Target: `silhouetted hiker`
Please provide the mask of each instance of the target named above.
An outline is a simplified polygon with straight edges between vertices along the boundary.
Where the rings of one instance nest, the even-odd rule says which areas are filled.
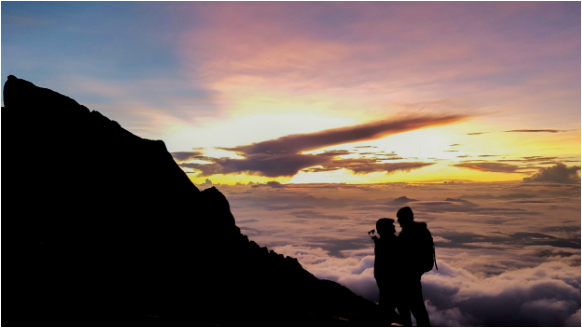
[[[427,228],[426,223],[420,222],[414,222],[414,218],[412,210],[408,207],[403,207],[397,213],[398,221],[402,229],[398,237],[398,240],[401,252],[401,260],[402,274],[400,282],[403,288],[403,311],[399,310],[404,326],[412,326],[410,312],[415,316],[418,326],[430,326],[429,317],[424,302],[422,291],[421,278],[422,274],[432,269],[434,262],[434,246],[431,234]]]
[[[399,285],[399,262],[397,257],[399,253],[395,228],[393,219],[385,218],[377,220],[376,229],[381,238],[373,236],[375,247],[374,275],[380,292],[380,296],[379,305],[381,309],[384,323],[388,325],[392,323],[401,321],[395,311],[400,298]]]

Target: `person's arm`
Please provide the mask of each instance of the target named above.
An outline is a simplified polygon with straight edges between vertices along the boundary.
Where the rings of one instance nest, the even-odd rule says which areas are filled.
[[[374,251],[375,256],[374,267],[374,278],[376,278],[376,260],[379,238],[377,236],[373,236],[372,239],[373,240],[375,244]]]

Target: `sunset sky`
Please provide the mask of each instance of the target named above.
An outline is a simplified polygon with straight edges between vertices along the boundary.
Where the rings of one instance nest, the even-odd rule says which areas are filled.
[[[319,278],[334,280],[376,303],[379,294],[373,276],[374,250],[367,234],[379,217],[394,217],[399,207],[410,205],[417,221],[426,222],[435,240],[439,270],[423,275],[423,293],[434,326],[580,326],[580,276],[581,48],[581,2],[170,2],[1,2],[1,53],[2,85],[9,74],[59,92],[104,115],[140,137],[163,140],[171,154],[201,191],[214,185],[226,195],[240,230],[260,245],[292,257]],[[136,167],[145,159],[135,157]],[[27,122],[16,122],[25,130]]]
[[[208,179],[223,184],[276,181],[283,183],[361,183],[441,181],[522,181],[542,168],[561,163],[571,166],[580,166],[580,6],[579,2],[557,3],[229,3],[70,3],[2,3],[2,84],[10,73],[70,96],[90,108],[99,111],[139,136],[163,140],[196,184]],[[249,154],[240,147],[284,137],[272,146]],[[374,133],[362,136],[353,130],[360,125],[378,125]],[[288,144],[313,142],[309,148],[285,149]],[[304,133],[303,138],[287,137]],[[330,134],[328,129],[344,129]],[[324,138],[323,144],[312,140]]]

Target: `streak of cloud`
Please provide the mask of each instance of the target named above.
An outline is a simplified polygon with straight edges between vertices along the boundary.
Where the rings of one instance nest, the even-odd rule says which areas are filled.
[[[516,172],[520,167],[517,165],[506,164],[500,163],[489,163],[483,162],[481,163],[466,163],[452,164],[451,166],[481,171],[488,172],[516,173],[520,173],[521,172]]]
[[[201,176],[208,176],[216,174],[236,174],[245,173],[251,175],[257,175],[269,177],[294,176],[301,169],[313,166],[329,163],[331,160],[330,156],[326,156],[321,154],[314,155],[296,154],[270,155],[272,154],[252,154],[243,159],[219,158],[214,158],[208,157],[204,159],[212,162],[212,164],[182,163],[181,166],[201,171]]]
[[[194,151],[192,152],[172,152],[171,154],[177,161],[182,162],[191,160],[196,159],[200,159],[202,156],[202,152]]]
[[[319,212],[314,211],[310,210],[305,210],[301,211],[296,211],[289,213],[292,215],[298,218],[313,219],[322,219],[341,220],[348,220],[349,218],[345,216],[331,215],[325,215]]]
[[[334,161],[328,166],[303,169],[304,172],[322,172],[333,171],[341,169],[346,169],[358,174],[367,174],[375,172],[386,172],[386,174],[394,173],[399,171],[404,172],[408,172],[415,169],[419,169],[426,166],[434,165],[434,162],[410,162],[388,163],[378,163],[374,160],[360,159],[349,159],[347,160],[338,160]]]
[[[348,169],[356,174],[366,174],[374,172],[387,172],[387,174],[397,172],[399,171],[404,172],[408,172],[411,170],[418,169],[435,164],[434,162],[410,162],[388,163],[378,163],[375,161],[371,161],[356,159],[351,160],[337,160],[332,162],[332,165],[337,165],[336,167]]]
[[[567,130],[548,129],[517,129],[519,130],[514,130],[502,131],[505,132],[514,132],[529,133],[533,133],[546,132],[550,133],[567,132]]]
[[[204,160],[212,161],[212,164],[187,163],[179,164],[183,167],[194,169],[201,172],[200,176],[208,176],[216,174],[236,174],[245,173],[251,175],[257,175],[271,177],[292,176],[296,174],[301,170],[308,172],[322,172],[333,171],[341,169],[346,169],[357,174],[367,174],[375,172],[385,172],[388,174],[398,172],[408,172],[412,170],[435,164],[434,162],[412,162],[382,163],[375,159],[368,159],[364,158],[356,159],[332,159],[336,155],[323,153],[321,154],[286,154],[282,155],[256,154],[250,155],[243,159],[217,158],[204,157]]]
[[[498,132],[515,133],[552,133],[567,132],[571,130],[546,129],[517,129],[513,130],[500,131]],[[471,133],[467,133],[467,135],[479,135],[491,133],[495,133],[493,132],[473,132]]]
[[[469,116],[457,114],[450,114],[441,116],[426,116],[406,117],[390,119],[353,126],[327,130],[311,133],[290,135],[275,139],[232,148],[222,148],[222,149],[245,154],[282,154],[297,153],[342,144],[378,139],[393,134],[435,126],[445,125],[465,120]]]
[[[568,161],[566,160],[562,157],[562,158],[558,157],[538,156],[530,156],[528,157],[523,157],[511,159],[501,159],[496,161],[499,162],[508,162],[529,163],[536,163],[541,164],[554,163],[555,160],[561,160],[559,161],[564,162]]]

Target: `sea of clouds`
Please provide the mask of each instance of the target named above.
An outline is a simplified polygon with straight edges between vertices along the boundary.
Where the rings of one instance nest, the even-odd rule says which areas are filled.
[[[373,302],[378,302],[378,291],[373,275],[374,250],[367,232],[373,228],[377,219],[384,217],[393,218],[400,207],[409,206],[413,209],[416,221],[426,222],[435,240],[438,268],[422,276],[423,293],[432,324],[438,326],[580,326],[581,275],[580,222],[581,213],[580,185],[538,182],[524,183],[474,183],[410,184],[398,183],[373,185],[313,184],[283,185],[272,182],[265,184],[244,184],[217,187],[228,197],[237,224],[249,238],[282,254],[297,258],[303,267],[319,278],[334,280]],[[200,189],[212,186],[208,180]]]

